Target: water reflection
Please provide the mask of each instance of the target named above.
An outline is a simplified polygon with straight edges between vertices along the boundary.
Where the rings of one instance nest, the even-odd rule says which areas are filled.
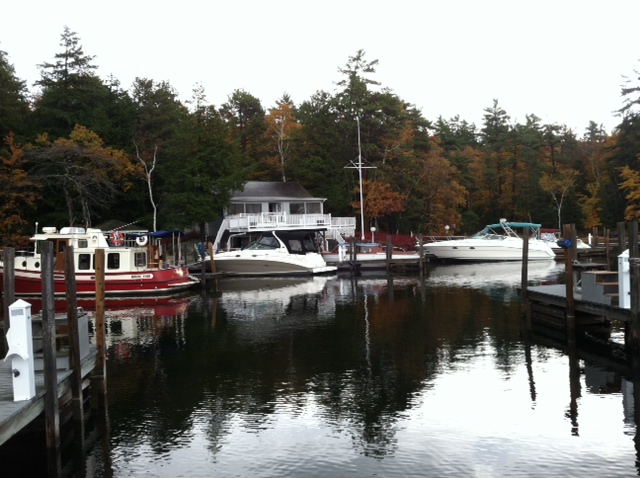
[[[519,306],[505,306],[504,298],[513,292],[513,284],[499,281],[492,289],[481,279],[477,288],[464,276],[463,288],[450,281],[429,285],[437,275],[428,275],[425,286],[418,278],[356,277],[343,278],[223,280],[211,299],[190,301],[187,319],[163,330],[145,353],[136,354],[134,364],[111,349],[110,375],[121,378],[123,387],[112,394],[111,416],[117,418],[112,429],[116,469],[142,469],[141,463],[160,459],[170,471],[184,453],[192,460],[204,448],[220,474],[237,476],[246,474],[298,476],[304,467],[304,476],[326,476],[327,470],[350,469],[360,475],[383,469],[386,475],[412,474],[420,476],[424,459],[442,476],[466,476],[494,472],[504,467],[522,474],[528,467],[501,456],[505,453],[539,461],[546,462],[547,443],[535,441],[529,430],[539,429],[537,413],[527,413],[548,405],[549,394],[557,398],[559,414],[569,420],[570,436],[582,436],[579,410],[584,398],[580,383],[584,373],[575,357],[534,345],[526,355],[520,336]],[[119,341],[131,332],[135,344],[149,343],[139,337],[140,326],[122,328]],[[514,384],[524,374],[529,406]],[[549,469],[565,470],[560,460]],[[259,465],[242,459],[249,454]],[[401,468],[386,468],[391,460]],[[550,426],[559,431],[557,417]],[[478,440],[488,443],[477,451]],[[496,280],[500,277],[494,268],[490,273]],[[305,450],[304,460],[298,452],[302,446]],[[572,447],[557,436],[562,446]]]
[[[334,276],[300,279],[225,279],[205,294],[186,297],[167,313],[114,311],[109,317],[109,451],[107,460],[96,446],[87,463],[96,476],[416,476],[489,476],[506,475],[535,476],[628,476],[636,473],[634,382],[625,371],[597,363],[577,344],[574,349],[548,341],[523,339],[516,289],[520,281],[519,271],[482,267],[474,273],[436,267],[424,277]],[[534,280],[557,280],[558,268],[552,267]],[[489,273],[493,280],[480,279],[481,273]]]

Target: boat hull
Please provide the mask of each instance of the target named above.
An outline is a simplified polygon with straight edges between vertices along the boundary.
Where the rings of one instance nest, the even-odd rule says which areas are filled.
[[[425,246],[426,253],[435,255],[439,259],[467,261],[521,261],[523,258],[523,245],[521,239],[495,241],[482,239],[476,240],[465,240],[463,239],[430,243]],[[556,254],[549,246],[543,243],[533,242],[529,244],[528,255],[528,261],[541,260],[555,260]]]
[[[244,251],[220,253],[214,257],[214,265],[216,272],[228,275],[250,275],[254,276],[265,275],[311,275],[335,272],[337,267],[327,265],[320,254],[283,254],[278,251],[262,254],[246,250]]]
[[[125,295],[164,294],[188,289],[198,282],[189,275],[187,268],[168,268],[159,270],[132,272],[106,273],[104,283],[105,295]],[[42,295],[42,277],[40,271],[32,271],[15,269],[15,295],[22,296]],[[96,296],[96,278],[95,273],[76,273],[76,295],[81,296]],[[57,271],[53,273],[54,295],[66,295],[66,282],[64,273]],[[0,270],[0,276],[4,272]]]

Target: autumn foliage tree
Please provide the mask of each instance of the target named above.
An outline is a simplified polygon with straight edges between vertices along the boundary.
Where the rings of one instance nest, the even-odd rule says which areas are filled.
[[[459,183],[459,171],[445,158],[443,150],[437,138],[431,138],[429,151],[419,152],[414,156],[411,171],[413,182],[410,195],[411,207],[420,214],[420,221],[419,232],[426,232],[434,234],[444,231],[446,225],[459,230],[461,222],[461,208],[466,204],[467,196],[467,189]]]
[[[84,225],[91,226],[93,215],[99,211],[106,211],[116,198],[118,193],[127,191],[131,186],[131,178],[136,172],[136,168],[124,152],[105,146],[98,135],[82,126],[76,126],[68,138],[60,138],[51,142],[46,135],[40,137],[36,145],[27,151],[26,156],[31,164],[31,176],[50,190],[58,191],[64,196],[69,224],[74,225],[80,219]]]
[[[40,185],[31,180],[24,168],[24,150],[16,144],[14,134],[10,133],[5,140],[9,152],[8,156],[0,154],[0,240],[2,244],[9,246],[26,246],[29,238],[25,229],[28,223],[25,218],[25,210],[35,208],[38,198]]]
[[[266,133],[268,143],[272,145],[273,149],[273,153],[265,158],[265,162],[270,170],[274,171],[283,182],[287,182],[286,164],[290,154],[292,136],[303,127],[297,121],[295,116],[293,104],[288,96],[284,95],[275,108],[270,109],[265,118],[267,126]]]
[[[392,186],[384,182],[373,180],[363,180],[363,189],[364,209],[366,216],[373,220],[373,223],[377,225],[378,219],[387,215],[403,212],[406,207],[405,202],[408,194],[394,191]],[[355,200],[352,204],[355,211],[360,211],[360,202]],[[359,194],[359,187],[353,192]]]

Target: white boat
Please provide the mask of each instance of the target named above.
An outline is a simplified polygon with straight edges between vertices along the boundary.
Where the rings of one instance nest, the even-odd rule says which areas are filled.
[[[560,237],[559,234],[549,233],[541,233],[541,239],[548,243],[551,248],[557,251],[557,250],[564,249],[564,244],[566,240]],[[586,243],[581,239],[577,237],[576,242],[576,249],[589,249],[592,247]]]
[[[243,249],[234,251],[220,252],[214,254],[213,261],[215,271],[228,275],[248,275],[252,276],[267,275],[309,275],[334,272],[338,269],[334,266],[328,266],[318,248],[318,239],[316,235],[319,230],[313,229],[293,229],[289,230],[274,230],[262,232],[258,239]]]
[[[41,232],[36,232],[31,239],[35,247],[30,251],[16,251],[14,264],[5,264],[0,261],[0,277],[5,274],[5,266],[14,268],[15,295],[39,296],[42,292],[42,273],[41,269],[42,257],[38,242],[45,241],[53,243],[53,255],[54,295],[64,295],[66,291],[65,270],[67,250],[73,246],[73,251],[77,296],[96,296],[95,252],[99,249],[103,249],[105,258],[105,295],[148,295],[165,294],[187,289],[198,283],[198,279],[190,276],[187,267],[171,265],[163,260],[165,254],[162,240],[181,234],[179,231],[161,231],[149,233],[129,233],[117,230],[108,233],[96,228],[65,227],[58,230],[54,227],[44,227]]]
[[[373,270],[378,269],[382,270],[386,269],[387,263],[387,259],[394,263],[405,263],[416,264],[420,258],[416,251],[407,251],[393,250],[389,258],[386,251],[379,243],[371,242],[349,242],[339,243],[331,252],[322,253],[327,264],[338,266],[338,270],[351,268],[355,264],[361,269]],[[355,245],[355,251],[352,249]]]
[[[555,260],[556,254],[546,241],[539,239],[540,224],[521,222],[511,222],[501,219],[500,223],[487,225],[484,229],[466,239],[446,240],[429,243],[424,246],[426,253],[434,255],[439,259],[467,261],[522,261],[524,240],[513,229],[525,229],[529,230],[528,255],[528,260]]]

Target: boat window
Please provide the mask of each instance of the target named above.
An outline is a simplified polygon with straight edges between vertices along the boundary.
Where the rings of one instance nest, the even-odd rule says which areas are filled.
[[[79,254],[78,257],[78,269],[81,270],[89,270],[91,265],[91,254]]]
[[[107,255],[107,269],[119,269],[120,267],[120,254],[118,253],[110,253],[108,254]]]
[[[293,239],[288,241],[289,248],[290,252],[295,253],[302,253],[303,251],[303,246],[301,241],[297,239]]]
[[[135,267],[144,267],[147,265],[146,256],[146,252],[136,252],[134,255],[134,259]]]
[[[272,236],[262,236],[256,241],[247,246],[247,249],[253,249],[251,250],[260,249],[278,249],[279,245],[278,241]]]
[[[309,237],[307,237],[303,242],[303,249],[308,252],[317,252],[317,247],[313,239]]]
[[[87,248],[88,246],[88,240],[86,239],[78,239],[78,248]]]

